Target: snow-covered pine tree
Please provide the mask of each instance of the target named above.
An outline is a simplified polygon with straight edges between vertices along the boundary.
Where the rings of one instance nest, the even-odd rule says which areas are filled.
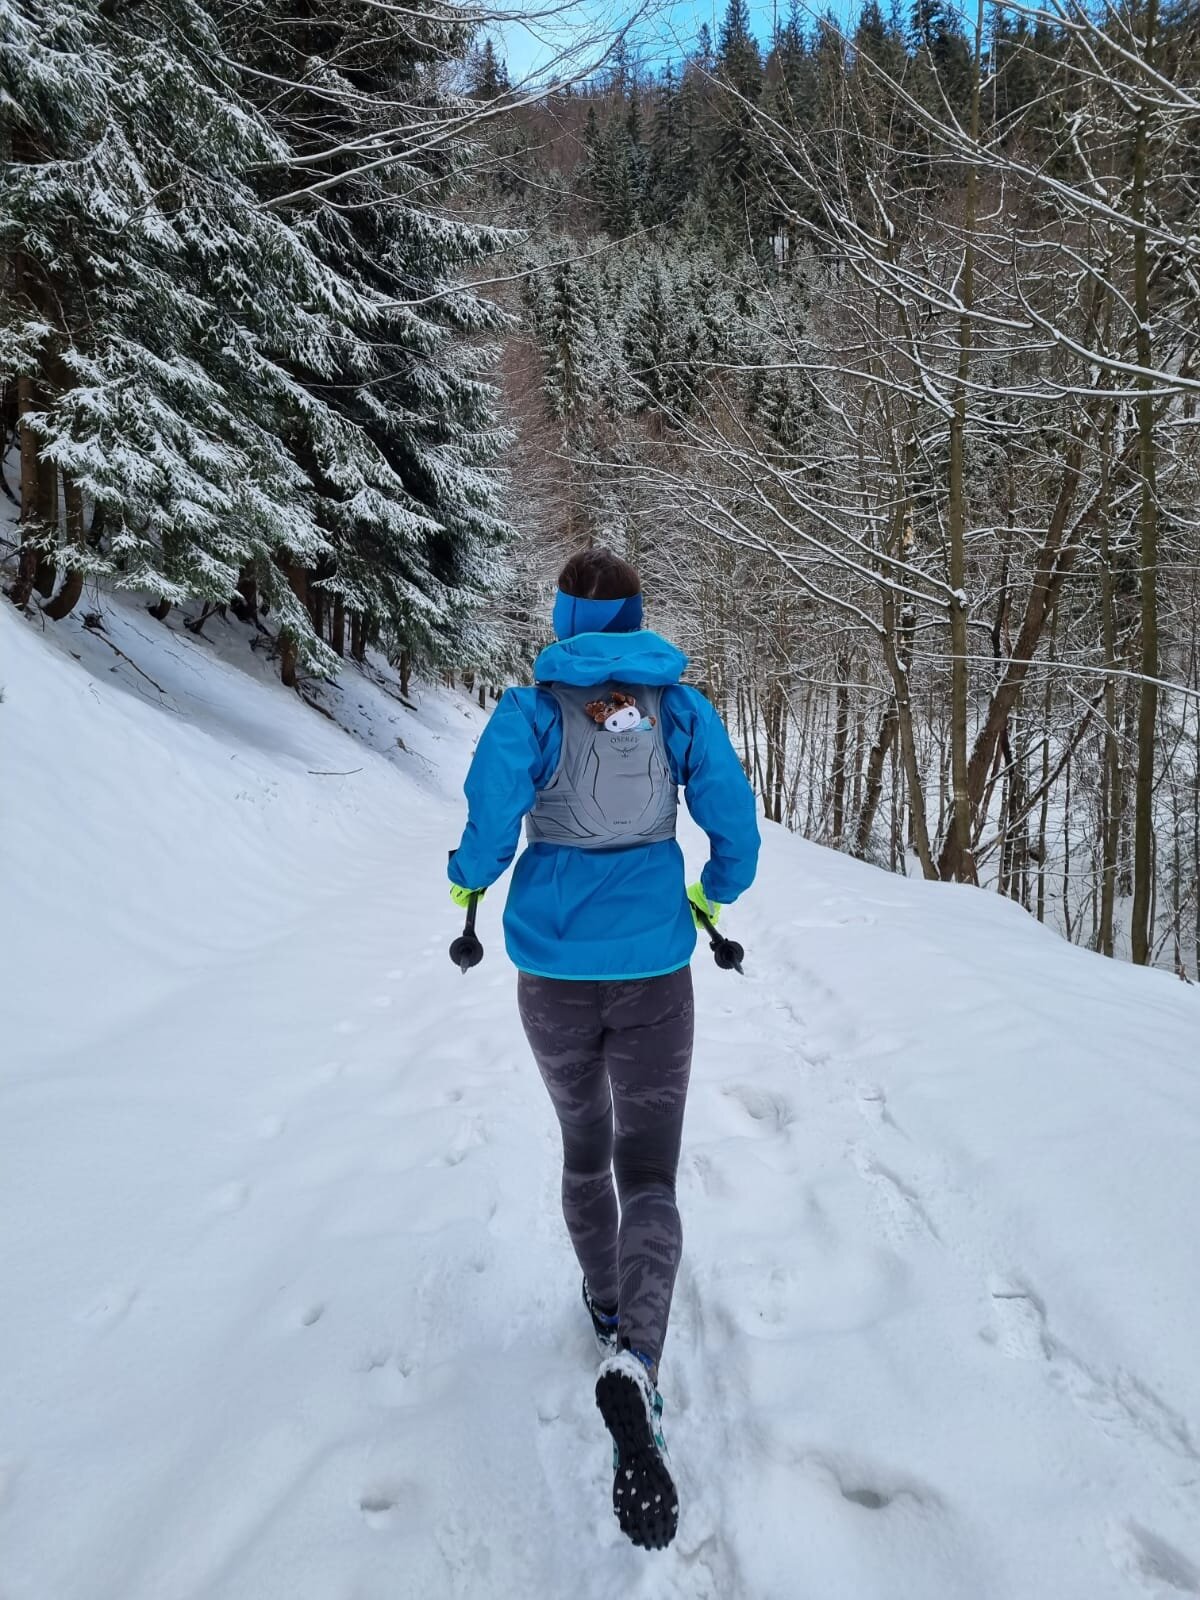
[[[693,181],[689,168],[690,151],[685,136],[681,98],[674,67],[669,61],[654,91],[653,102],[653,123],[646,175],[646,208],[648,216],[655,221],[673,220]]]
[[[671,295],[663,262],[653,258],[644,269],[639,294],[630,311],[625,329],[624,342],[629,369],[635,385],[635,411],[662,417],[666,403],[674,336]]]
[[[498,55],[493,40],[489,35],[481,48],[473,46],[468,59],[468,80],[469,92],[476,98],[489,101],[495,100],[509,91],[511,86],[505,61]]]
[[[569,260],[563,260],[553,270],[547,311],[548,319],[542,331],[547,370],[545,389],[548,413],[554,420],[569,424],[581,418],[594,394],[594,376],[591,359],[596,333],[580,268]]]
[[[462,13],[450,5],[431,5],[414,15],[383,10],[368,1],[318,0],[284,32],[275,26],[275,0],[263,0],[257,10],[230,4],[230,26],[238,28],[240,56],[254,72],[263,111],[292,154],[259,178],[264,199],[305,233],[319,259],[352,291],[332,334],[333,369],[284,347],[274,352],[306,392],[288,435],[289,448],[310,482],[333,559],[303,574],[312,627],[341,647],[340,624],[351,615],[351,647],[359,655],[368,633],[378,633],[389,649],[447,664],[478,653],[479,640],[469,645],[470,615],[491,581],[509,530],[499,515],[496,478],[489,468],[504,438],[496,421],[494,390],[481,371],[486,356],[473,341],[504,326],[500,312],[460,283],[462,271],[503,242],[500,233],[455,216],[452,197],[470,152],[458,132],[473,110],[452,92],[445,64],[466,52],[471,38]]]
[[[505,535],[488,466],[499,444],[490,385],[474,370],[469,341],[499,325],[497,313],[455,283],[455,272],[490,248],[496,236],[435,209],[462,160],[455,105],[438,69],[467,43],[458,14],[429,13],[423,31],[397,24],[388,51],[379,48],[377,11],[325,13],[300,37],[278,28],[278,6],[203,6],[180,0],[112,15],[81,0],[21,0],[0,54],[7,164],[0,199],[0,240],[14,293],[5,297],[3,376],[19,394],[25,463],[26,546],[13,597],[22,603],[55,581],[50,549],[60,541],[60,473],[71,572],[50,613],[73,604],[88,570],[166,598],[265,601],[278,612],[286,677],[302,662],[328,665],[348,610],[359,647],[372,626],[395,642],[447,659],[467,649],[467,619]],[[362,160],[369,140],[390,141],[390,159]]]
[[[241,174],[278,153],[266,126],[247,115],[206,12],[188,0],[122,13],[119,26],[106,8],[62,0],[51,8],[32,0],[13,12],[1,67],[12,158],[6,167],[0,225],[17,292],[6,299],[5,375],[32,402],[22,406],[22,455],[35,463],[38,509],[25,525],[51,563],[61,536],[57,502],[60,482],[66,515],[68,577],[47,610],[61,616],[76,602],[87,571],[173,599],[228,600],[245,563],[285,542],[309,556],[322,542],[305,504],[303,480],[282,448],[253,361],[236,364],[237,383],[225,382],[219,329],[238,315],[236,281],[195,272],[196,253],[239,260],[248,301],[269,263],[292,279],[295,303],[315,307],[336,298],[340,289],[276,219],[262,219]],[[30,596],[28,548],[12,596],[23,605]]]
[[[760,210],[756,172],[758,136],[755,126],[753,109],[762,91],[762,67],[758,45],[752,30],[747,0],[728,0],[718,37],[718,71],[723,86],[730,91],[722,107],[722,123],[715,147],[715,158],[721,181],[724,208],[740,220]]]

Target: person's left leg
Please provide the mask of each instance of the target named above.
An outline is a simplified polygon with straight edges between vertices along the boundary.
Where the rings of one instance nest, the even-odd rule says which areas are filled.
[[[674,1190],[692,1053],[693,1005],[690,968],[663,976],[601,986],[601,1014],[606,1025],[604,1048],[614,1107],[615,1139],[614,1166],[621,1207],[619,1251],[619,1350],[602,1363],[596,1380],[596,1402],[614,1444],[613,1507],[623,1532],[639,1547],[663,1548],[672,1542],[678,1528],[679,1500],[662,1429],[662,1398],[657,1389],[657,1368],[662,1351],[683,1238]]]
[[[559,1121],[563,1147],[562,1206],[568,1232],[592,1299],[601,1311],[615,1311],[618,1297],[617,1247],[618,1218],[612,1171],[613,1113],[603,1049],[603,1030],[597,983],[543,978],[521,972],[518,979],[518,1004],[523,1027]]]

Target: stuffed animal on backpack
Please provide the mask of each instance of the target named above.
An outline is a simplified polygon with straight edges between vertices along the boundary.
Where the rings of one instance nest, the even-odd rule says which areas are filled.
[[[642,715],[633,696],[614,690],[608,699],[589,702],[585,707],[587,714],[605,731],[616,734],[651,730],[655,724],[655,718]]]

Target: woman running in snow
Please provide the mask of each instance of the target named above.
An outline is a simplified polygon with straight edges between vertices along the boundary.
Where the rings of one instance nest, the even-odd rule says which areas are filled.
[[[504,918],[507,952],[517,969],[520,1017],[561,1126],[563,1146],[562,1202],[566,1225],[584,1277],[582,1294],[603,1354],[596,1386],[597,1403],[614,1441],[614,1511],[634,1544],[664,1548],[677,1531],[678,1503],[662,1433],[658,1373],[683,1237],[674,1193],[693,1043],[693,996],[689,963],[696,943],[695,904],[712,920],[753,882],[759,844],[754,797],[722,722],[700,691],[679,682],[688,660],[664,638],[643,629],[640,579],[632,567],[603,548],[574,555],[560,574],[552,644],[535,661],[536,687],[506,691],[480,739],[467,779],[468,823],[448,868],[456,903],[465,907],[505,871],[516,853],[523,818],[529,842],[513,873]],[[710,857],[699,882],[686,889],[683,856],[674,836],[679,785],[691,814],[710,837]]]

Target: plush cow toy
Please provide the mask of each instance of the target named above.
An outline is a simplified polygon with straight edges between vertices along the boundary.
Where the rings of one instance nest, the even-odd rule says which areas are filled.
[[[599,700],[588,703],[585,708],[588,715],[600,726],[610,733],[626,733],[636,731],[648,731],[654,726],[655,718],[642,716],[634,697],[614,690],[607,700]]]

